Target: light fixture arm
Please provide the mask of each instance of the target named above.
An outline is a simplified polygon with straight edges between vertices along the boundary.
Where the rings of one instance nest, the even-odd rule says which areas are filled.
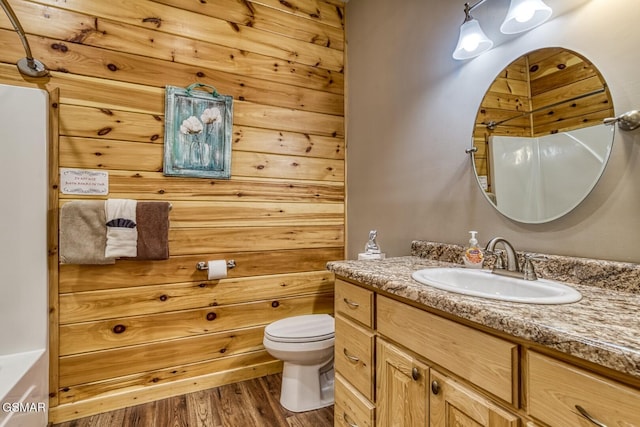
[[[478,0],[477,2],[470,6],[469,7],[469,3],[466,3],[465,6],[465,11],[467,14],[471,12],[474,9],[482,4],[488,0]]]
[[[482,4],[488,0],[478,0],[477,2],[472,5],[471,6],[469,2],[465,3],[465,8],[464,10],[465,14],[465,18],[463,22],[467,22],[473,19],[471,15],[471,11]]]

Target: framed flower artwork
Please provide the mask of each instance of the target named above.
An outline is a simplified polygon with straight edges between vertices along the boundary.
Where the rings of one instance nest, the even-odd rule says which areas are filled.
[[[233,122],[233,110],[232,97],[219,94],[214,87],[200,83],[195,83],[185,88],[166,86],[164,155],[163,174],[167,176],[181,176],[226,179],[230,179],[231,155],[231,138]],[[211,92],[195,89],[208,88]]]

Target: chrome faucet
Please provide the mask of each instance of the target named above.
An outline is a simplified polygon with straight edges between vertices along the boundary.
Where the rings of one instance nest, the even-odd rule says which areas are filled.
[[[520,272],[520,269],[515,249],[507,240],[502,237],[495,237],[488,242],[486,246],[485,252],[492,254],[496,253],[495,247],[498,243],[502,243],[506,252],[507,258],[507,271],[514,272]],[[496,270],[504,270],[504,268],[498,268],[493,270],[496,272]]]
[[[513,246],[505,239],[501,237],[495,237],[488,242],[485,249],[485,253],[496,255],[496,263],[491,273],[507,276],[519,278],[526,280],[537,280],[537,276],[532,260],[541,261],[545,261],[546,257],[529,254],[524,254],[524,260],[522,270],[519,265],[516,252]],[[507,257],[507,269],[504,268],[504,262],[502,256],[502,250],[495,248],[498,243],[502,243],[504,247]]]

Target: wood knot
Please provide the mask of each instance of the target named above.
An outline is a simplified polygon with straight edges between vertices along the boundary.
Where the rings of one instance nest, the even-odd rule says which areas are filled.
[[[273,301],[271,304],[272,307],[275,308],[279,307],[280,304],[279,301]]]
[[[147,17],[149,18],[145,18],[141,21],[144,23],[148,23],[146,22],[152,23],[156,25],[156,28],[160,28],[162,24],[162,19],[157,17]]]
[[[115,325],[112,330],[115,334],[120,334],[124,332],[125,332],[126,328],[124,325],[120,324],[116,325]]]
[[[167,301],[168,297],[167,295],[162,295],[159,297],[160,301],[164,302]]]
[[[206,318],[208,321],[212,321],[216,319],[217,318],[217,314],[213,312],[209,312],[208,314],[207,312]]]
[[[61,52],[65,53],[68,51],[68,47],[66,45],[58,43],[53,43],[51,46],[51,48],[55,50],[59,50]]]

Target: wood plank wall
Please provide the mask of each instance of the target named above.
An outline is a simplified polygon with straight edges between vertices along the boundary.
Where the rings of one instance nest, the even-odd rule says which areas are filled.
[[[265,352],[261,342],[265,324],[292,315],[333,312],[333,276],[324,270],[326,261],[344,258],[345,187],[344,92],[344,3],[335,0],[9,0],[26,32],[34,55],[53,70],[49,79],[25,79],[16,71],[15,62],[26,55],[5,14],[0,14],[0,83],[60,90],[55,110],[58,135],[51,154],[60,167],[100,169],[110,172],[110,197],[172,202],[169,261],[118,261],[112,266],[54,265],[52,277],[52,346],[50,420],[56,422],[278,371],[282,366]],[[165,85],[185,87],[194,82],[206,83],[235,98],[231,180],[166,177],[162,175],[164,103]],[[237,265],[223,281],[207,281],[205,272],[196,271],[195,263],[211,259],[234,259]],[[61,194],[52,192],[58,206],[81,197]],[[51,221],[52,253],[56,253],[57,222]]]
[[[523,56],[512,63],[499,74],[488,90],[481,104],[476,120],[473,142],[478,149],[475,158],[478,175],[489,175],[488,150],[489,137],[493,135],[537,137],[600,124],[604,118],[614,116],[612,100],[607,85],[595,66],[586,59],[574,52],[560,48],[544,48]],[[492,130],[485,126],[491,121],[499,122],[510,119]],[[604,91],[576,100],[571,100],[580,95],[588,94],[601,89]]]

